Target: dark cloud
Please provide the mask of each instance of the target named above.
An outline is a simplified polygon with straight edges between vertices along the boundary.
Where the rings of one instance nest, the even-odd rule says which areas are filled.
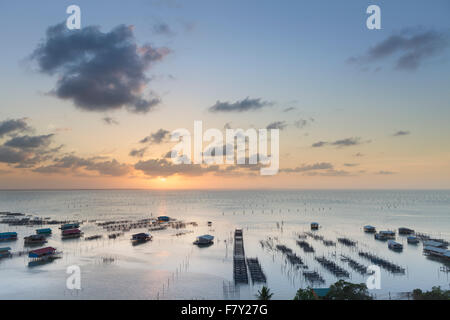
[[[321,162],[323,163],[317,163],[310,165],[304,165],[294,168],[288,168],[278,170],[281,172],[291,173],[302,172],[310,171],[321,170],[333,169],[333,165],[331,163],[325,162]]]
[[[331,145],[339,147],[345,147],[358,145],[363,143],[359,137],[352,137],[350,138],[342,139],[331,142],[320,141],[313,144],[312,143],[312,147],[322,147],[327,145]],[[366,143],[371,142],[369,141],[365,141]]]
[[[123,176],[129,173],[131,168],[128,164],[122,164],[117,161],[118,160],[113,159],[109,161],[97,162],[93,162],[86,166],[85,169],[89,171],[95,171],[99,173],[101,175],[118,177],[119,176]]]
[[[353,138],[348,138],[335,141],[330,144],[341,147],[350,146],[352,146],[360,144],[361,142],[359,137],[351,137]]]
[[[298,128],[299,129],[301,129],[305,127],[309,124],[309,121],[305,119],[299,119],[294,122],[294,126]]]
[[[297,109],[294,107],[288,107],[284,109],[283,112],[289,112]]]
[[[117,109],[124,107],[133,112],[142,113],[148,112],[160,102],[157,98],[144,98],[144,91],[149,81],[145,74],[154,62],[162,60],[170,51],[166,48],[156,48],[149,45],[138,46],[134,38],[133,27],[121,25],[106,33],[101,32],[99,27],[90,26],[74,31],[68,30],[64,23],[48,28],[45,39],[32,54],[32,58],[38,62],[39,70],[43,73],[59,76],[53,93],[59,98],[70,100],[79,108],[90,111],[105,111]]]
[[[265,128],[269,130],[272,129],[277,129],[282,130],[286,128],[287,127],[287,123],[284,121],[276,121],[271,123]]]
[[[117,120],[111,117],[105,117],[102,119],[105,124],[112,125],[117,125],[120,123]]]
[[[396,61],[395,65],[396,69],[407,70],[415,70],[427,59],[441,53],[447,49],[449,41],[447,35],[433,30],[413,29],[408,29],[392,35],[369,49],[365,55],[358,57],[351,57],[348,62],[363,64],[377,62],[390,57],[395,57]]]
[[[157,132],[153,133],[146,137],[141,140],[140,143],[160,144],[166,140],[169,136],[170,132],[167,130],[163,129],[159,129]]]
[[[155,24],[152,26],[152,30],[155,34],[167,36],[173,36],[175,33],[172,29],[167,23],[163,22]]]
[[[407,131],[400,130],[393,134],[393,136],[403,136],[411,134],[409,133],[411,132]]]
[[[20,150],[16,150],[16,149],[4,146],[0,146],[0,163],[15,164],[23,162],[27,160],[31,155],[30,153]]]
[[[233,103],[217,101],[215,105],[211,106],[209,109],[210,112],[241,112],[254,110],[258,110],[264,108],[264,107],[274,105],[271,102],[263,101],[259,98],[255,99],[251,99],[248,97],[243,100],[237,101]]]
[[[14,133],[19,132],[21,132],[29,130],[28,124],[26,123],[25,119],[11,119],[9,120],[5,120],[0,122],[0,138],[4,136],[5,135]]]
[[[127,164],[120,164],[116,159],[101,161],[102,157],[83,158],[73,155],[67,155],[60,158],[55,159],[53,163],[49,165],[39,167],[32,170],[35,172],[47,174],[60,173],[69,173],[67,172],[77,173],[79,169],[83,169],[87,171],[96,171],[99,175],[112,176],[123,176],[127,174],[131,171],[131,167]]]
[[[153,178],[160,177],[166,177],[174,175],[196,176],[200,176],[211,172],[220,171],[219,166],[215,165],[211,166],[204,166],[192,164],[175,164],[165,159],[151,159],[146,161],[140,161],[134,166],[136,170],[140,170],[146,175]]]
[[[29,136],[28,135],[15,137],[5,143],[4,145],[8,147],[12,147],[22,149],[33,149],[45,147],[49,146],[49,145],[54,134],[47,134],[49,135]]]
[[[147,147],[143,147],[145,148],[137,149],[132,149],[129,154],[129,155],[133,157],[142,158],[145,154],[147,150]]]
[[[313,142],[312,147],[321,147],[327,145],[328,143],[324,141],[320,141],[318,142],[314,143]]]
[[[305,173],[306,175],[311,176],[320,176],[339,177],[344,177],[353,175],[355,175],[350,172],[343,170],[339,170],[329,169],[331,170],[322,171],[314,171]]]

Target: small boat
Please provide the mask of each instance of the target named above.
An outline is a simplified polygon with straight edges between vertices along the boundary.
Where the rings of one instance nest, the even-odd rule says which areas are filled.
[[[393,231],[389,231],[390,230],[386,231],[381,231],[378,233],[382,235],[388,239],[393,239],[394,241],[396,233]]]
[[[312,222],[311,225],[311,230],[318,230],[319,228],[319,223],[315,222]]]
[[[447,245],[445,243],[433,240],[426,240],[428,241],[424,241],[423,244],[424,246],[428,246],[437,248],[441,248],[446,249],[447,247]]]
[[[407,242],[410,244],[418,244],[420,241],[421,240],[417,237],[413,236],[408,236],[407,238]]]
[[[393,240],[389,240],[388,243],[388,248],[395,251],[399,251],[403,250],[403,245]]]
[[[86,241],[93,240],[101,239],[103,236],[101,235],[95,235],[91,236],[85,238]]]
[[[168,226],[164,224],[165,225],[161,224],[157,224],[155,225],[154,225],[148,228],[149,231],[157,231],[164,230],[168,228]]]
[[[159,222],[168,222],[170,221],[170,217],[166,216],[160,216],[157,218]]]
[[[60,229],[62,230],[66,230],[75,229],[79,228],[80,224],[78,223],[68,223],[70,224],[65,224],[61,225]]]
[[[364,232],[369,233],[374,233],[376,232],[376,228],[375,227],[370,225],[367,225],[363,227],[364,231]]]
[[[0,233],[0,241],[13,241],[17,240],[17,233],[15,232],[3,232],[5,233]]]
[[[386,241],[388,240],[388,237],[385,235],[381,233],[376,233],[374,236],[374,238],[375,240]]]
[[[78,229],[66,229],[68,230],[63,230],[62,234],[62,238],[65,239],[74,238],[78,238],[82,236],[84,234]]]
[[[415,233],[415,231],[411,229],[403,227],[402,227],[398,229],[399,234],[402,235],[410,235]]]
[[[434,256],[440,258],[448,258],[449,256],[450,250],[447,250],[447,249],[430,246],[424,246],[423,251],[424,254],[428,256]]]
[[[32,245],[43,244],[47,242],[47,241],[44,235],[30,235],[32,236],[25,237],[24,240],[25,245]]]
[[[41,234],[44,235],[48,235],[52,234],[52,229],[48,228],[44,228],[46,229],[38,229],[36,230],[36,234],[41,235]]]
[[[152,239],[152,236],[150,234],[144,233],[140,233],[132,235],[132,239],[130,239],[134,242],[146,242]]]
[[[58,258],[59,252],[57,252],[55,248],[51,247],[46,247],[40,249],[34,250],[29,252],[29,258],[35,260],[50,260]]]
[[[0,248],[0,259],[3,258],[11,257],[11,248],[9,247],[3,247],[5,248]]]
[[[213,244],[214,236],[210,235],[204,235],[197,237],[196,241],[193,242],[194,245],[203,246],[207,246]]]

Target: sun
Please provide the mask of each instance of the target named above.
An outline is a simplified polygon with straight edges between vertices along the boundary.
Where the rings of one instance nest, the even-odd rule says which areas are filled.
[[[167,179],[165,178],[160,178],[161,183],[162,182],[166,182]]]

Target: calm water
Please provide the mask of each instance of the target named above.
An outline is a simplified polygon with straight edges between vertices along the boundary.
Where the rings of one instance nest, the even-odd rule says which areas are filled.
[[[89,241],[81,239],[61,241],[58,226],[52,226],[53,235],[47,244],[63,251],[63,258],[44,265],[29,267],[26,256],[0,260],[0,299],[37,298],[74,299],[253,299],[261,284],[233,286],[233,232],[236,227],[244,228],[244,244],[247,257],[258,257],[267,278],[267,284],[278,299],[292,299],[297,289],[308,285],[300,271],[292,268],[281,254],[262,247],[260,241],[272,238],[274,242],[288,246],[303,259],[309,269],[318,271],[326,281],[326,285],[314,285],[322,288],[338,280],[314,260],[314,254],[306,254],[296,244],[297,234],[309,230],[310,221],[318,221],[322,228],[316,233],[334,241],[340,236],[345,236],[358,242],[357,249],[346,247],[338,243],[336,247],[326,247],[319,241],[310,238],[306,240],[316,249],[316,255],[324,255],[351,273],[350,282],[366,282],[366,277],[356,273],[344,262],[340,261],[340,255],[345,254],[366,265],[371,263],[357,256],[358,249],[371,252],[406,268],[406,275],[394,275],[382,270],[381,289],[371,291],[380,299],[417,288],[428,289],[437,284],[448,290],[450,281],[449,275],[441,270],[443,263],[422,256],[422,244],[416,246],[408,245],[404,237],[397,236],[397,241],[404,244],[404,252],[398,253],[388,250],[387,243],[375,241],[372,236],[362,233],[362,226],[368,224],[376,226],[378,230],[406,227],[450,241],[450,191],[140,191],[130,190],[112,191],[101,190],[97,191],[0,191],[0,211],[21,212],[41,217],[84,220],[138,219],[167,215],[180,220],[198,222],[198,227],[190,226],[183,230],[191,232],[181,236],[175,236],[180,230],[173,229],[151,232],[154,237],[153,241],[137,246],[131,246],[130,234],[146,230],[135,229],[115,240],[109,240],[105,231],[92,222],[87,222],[80,227],[86,236],[103,233],[104,239]],[[35,227],[9,227],[0,223],[0,231],[17,231],[20,239],[12,243],[1,243],[1,247],[10,246],[15,251],[23,250],[23,237],[34,233]],[[66,267],[77,264],[81,269],[81,291],[66,290]],[[207,233],[215,235],[215,243],[212,247],[200,248],[191,245],[196,236]],[[212,227],[207,227],[207,221],[213,221]]]

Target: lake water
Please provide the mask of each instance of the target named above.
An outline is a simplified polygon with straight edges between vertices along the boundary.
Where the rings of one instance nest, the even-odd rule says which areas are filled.
[[[349,282],[365,282],[368,276],[355,273],[345,261],[340,260],[342,254],[366,265],[372,264],[358,255],[358,251],[370,252],[405,268],[405,274],[392,274],[382,268],[380,289],[370,291],[379,299],[398,298],[398,294],[417,288],[428,289],[437,285],[449,290],[450,276],[443,269],[445,263],[425,257],[422,253],[422,245],[407,245],[405,237],[397,236],[397,241],[405,246],[401,253],[388,250],[387,243],[374,240],[373,235],[363,233],[362,227],[368,224],[376,226],[378,230],[395,230],[403,226],[450,241],[450,191],[403,191],[393,190],[371,191],[179,191],[107,190],[78,190],[74,191],[0,191],[0,211],[20,212],[40,217],[86,221],[80,226],[85,235],[103,234],[103,239],[88,241],[83,239],[61,240],[59,226],[51,226],[53,234],[45,246],[52,246],[63,252],[62,258],[46,264],[30,267],[27,255],[0,260],[0,299],[252,299],[263,284],[234,285],[233,277],[233,235],[236,228],[243,228],[246,257],[257,257],[267,278],[267,285],[274,294],[273,299],[292,299],[297,289],[310,285],[302,275],[302,270],[292,267],[280,252],[263,247],[260,242],[270,239],[272,243],[286,245],[299,255],[310,271],[317,271],[327,283],[312,287],[326,287],[339,279],[322,267],[313,257],[323,256],[350,272]],[[130,241],[131,234],[148,230],[135,229],[114,240],[108,239],[107,232],[92,221],[135,220],[166,215],[179,220],[197,222],[198,226],[188,226],[184,229],[171,229],[151,232],[154,240],[134,247]],[[306,254],[296,243],[299,234],[309,230],[311,221],[318,222],[322,228],[314,233],[332,241],[344,236],[357,242],[356,247],[347,247],[339,243],[335,246],[327,247],[320,241],[309,237],[305,240],[315,249],[315,253]],[[23,237],[35,233],[36,227],[17,227],[0,224],[0,232],[15,231],[19,233],[19,241],[0,243],[1,247],[10,246],[15,252],[24,250]],[[66,289],[67,266],[78,265],[81,270],[81,290]],[[211,247],[199,248],[192,244],[196,237],[203,234],[215,235],[215,242]],[[206,224],[212,220],[212,227]],[[186,234],[176,236],[180,231]]]

